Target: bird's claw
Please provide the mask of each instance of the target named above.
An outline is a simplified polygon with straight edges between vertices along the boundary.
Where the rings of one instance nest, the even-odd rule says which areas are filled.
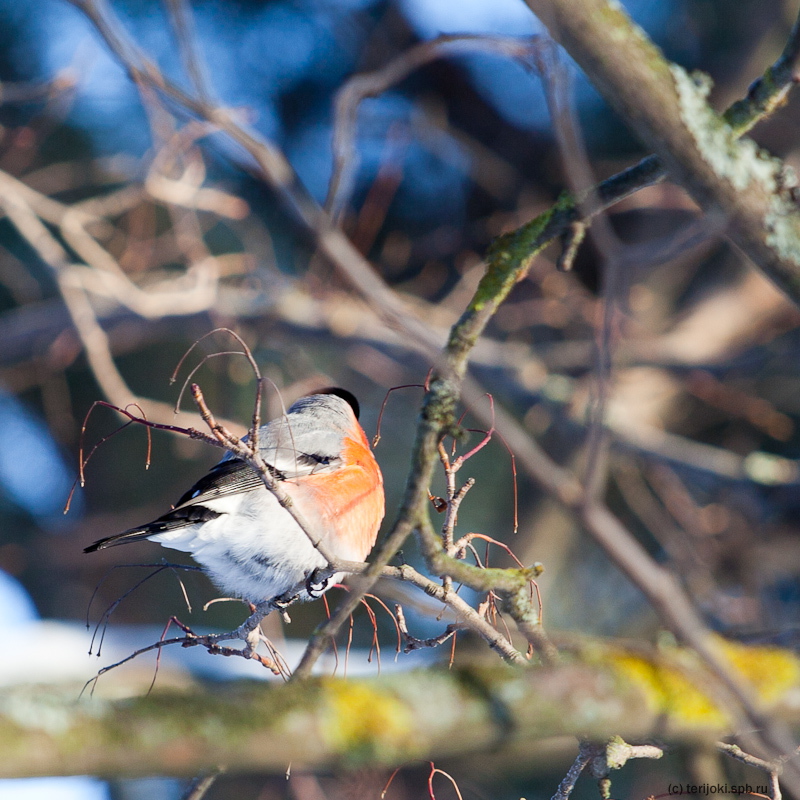
[[[308,574],[306,580],[306,591],[311,599],[317,599],[327,590],[329,583],[329,578],[321,575],[322,570],[316,568]]]

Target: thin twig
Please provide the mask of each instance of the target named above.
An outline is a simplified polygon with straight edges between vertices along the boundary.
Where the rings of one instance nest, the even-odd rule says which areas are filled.
[[[568,800],[581,774],[595,754],[592,748],[587,747],[585,743],[581,743],[579,752],[564,778],[563,778],[551,800]]]
[[[439,646],[453,637],[458,630],[462,630],[465,626],[458,623],[452,623],[448,625],[443,633],[437,636],[424,639],[418,639],[410,634],[408,628],[404,613],[401,605],[395,604],[395,614],[400,631],[402,634],[404,645],[403,652],[408,653],[416,649],[434,648]]]
[[[181,800],[201,800],[220,776],[224,773],[225,769],[220,767],[208,773],[196,777],[187,788],[183,795],[181,796]]]
[[[770,784],[770,797],[774,800],[782,800],[782,794],[779,782],[783,769],[783,763],[786,759],[779,758],[771,761],[756,757],[743,751],[738,745],[721,742],[718,742],[716,746],[719,751],[740,762],[756,768],[766,773]]]

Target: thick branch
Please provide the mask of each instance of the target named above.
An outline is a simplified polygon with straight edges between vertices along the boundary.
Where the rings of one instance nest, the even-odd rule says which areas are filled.
[[[615,734],[634,740],[654,734],[667,741],[711,741],[728,731],[732,720],[685,675],[688,652],[638,654],[593,642],[590,659],[551,669],[511,670],[501,667],[418,671],[371,679],[313,679],[296,686],[243,683],[154,692],[148,696],[115,701],[86,696],[77,703],[75,688],[16,686],[0,692],[0,778],[53,774],[145,775],[152,774],[183,776],[226,764],[229,771],[285,772],[290,761],[294,770],[373,765],[394,765],[423,756],[432,759],[513,745],[515,749],[555,736],[575,735],[601,741]],[[774,710],[798,725],[800,715],[790,696],[798,687],[785,685]],[[754,661],[765,656],[758,648],[743,648],[742,658]],[[780,652],[782,658],[793,659],[793,654]]]
[[[634,25],[620,4],[602,0],[526,0],[529,6],[575,59],[601,93],[664,163],[671,177],[681,184],[708,214],[721,215],[728,223],[727,236],[796,303],[800,303],[800,213],[783,185],[783,163],[762,153],[750,139],[737,140],[737,132],[707,106],[708,84],[694,81],[682,68],[668,62],[639,27]]]

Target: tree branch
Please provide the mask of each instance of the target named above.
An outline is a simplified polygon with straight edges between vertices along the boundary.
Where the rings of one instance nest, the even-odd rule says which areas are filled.
[[[786,184],[783,163],[760,150],[750,139],[736,140],[744,125],[735,130],[705,102],[710,87],[706,78],[696,80],[677,65],[670,64],[619,4],[598,0],[526,0],[529,6],[573,57],[612,106],[621,114],[643,141],[661,158],[671,177],[682,185],[709,215],[722,215],[728,222],[727,236],[795,302],[800,304],[800,214]],[[794,63],[795,55],[786,59]]]
[[[294,769],[333,769],[352,765],[391,766],[425,755],[427,759],[513,747],[515,751],[552,737],[574,736],[604,742],[615,734],[634,741],[653,735],[670,742],[714,742],[731,724],[730,716],[703,691],[704,679],[685,671],[692,660],[689,651],[634,652],[592,641],[584,658],[575,653],[570,664],[548,669],[516,670],[486,666],[398,673],[371,679],[319,679],[294,686],[238,682],[153,691],[150,695],[114,700],[86,696],[76,704],[74,688],[19,685],[0,691],[0,778],[49,774],[89,774],[123,776],[193,774],[225,764],[230,774],[245,771],[284,773],[290,761]],[[793,695],[797,685],[784,685],[773,709],[798,726],[800,717]],[[762,657],[759,648],[742,648],[742,659],[756,661]],[[797,660],[791,652],[781,651],[783,659]],[[623,755],[645,755],[627,748]]]

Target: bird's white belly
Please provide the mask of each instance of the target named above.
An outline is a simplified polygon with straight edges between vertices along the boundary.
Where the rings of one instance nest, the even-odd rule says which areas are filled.
[[[215,519],[149,537],[167,547],[189,553],[207,572],[216,585],[227,595],[239,597],[255,603],[280,596],[292,590],[316,568],[324,567],[326,562],[288,512],[280,506],[274,496],[265,489],[217,498],[202,503],[222,515]],[[308,595],[303,591],[300,596],[307,600]],[[336,575],[329,583],[337,581]]]

